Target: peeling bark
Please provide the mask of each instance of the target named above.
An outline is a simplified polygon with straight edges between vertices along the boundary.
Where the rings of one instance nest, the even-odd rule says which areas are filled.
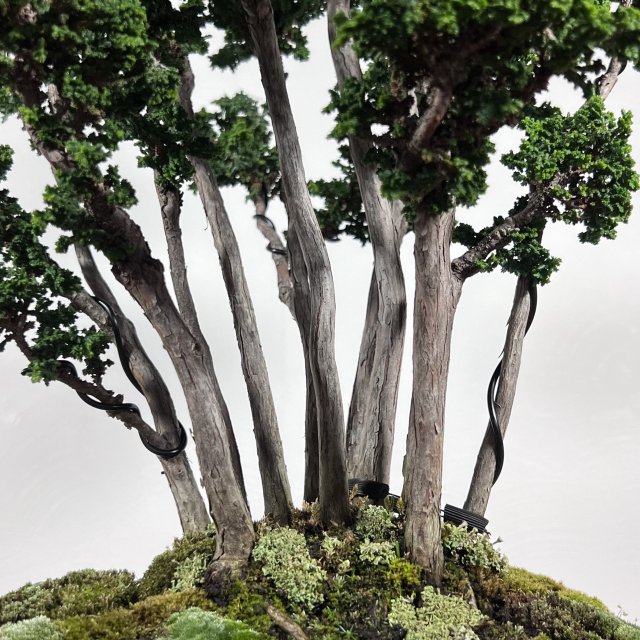
[[[401,209],[382,196],[380,181],[376,173],[376,167],[365,160],[371,146],[352,135],[349,140],[351,154],[365,211],[374,257],[374,265],[358,362],[347,424],[347,461],[349,477],[371,479],[388,484],[389,479],[406,320],[406,292],[399,252],[404,234],[394,218],[402,216]],[[338,13],[349,14],[351,0],[328,0],[328,24],[332,55],[339,88],[348,78],[362,78],[359,59],[349,42],[335,48],[336,29],[334,19]]]
[[[405,481],[403,495],[406,505],[405,543],[413,561],[427,569],[432,583],[438,585],[442,580],[444,561],[440,533],[440,507],[442,487],[442,468],[444,433],[444,416],[453,322],[461,291],[461,283],[452,272],[450,264],[450,247],[454,216],[454,210],[438,215],[429,215],[419,211],[415,221],[415,263],[416,285],[414,308],[413,349],[413,383],[411,407],[404,471]]]
[[[308,349],[318,417],[319,479],[319,496],[321,516],[324,523],[348,521],[349,516],[348,495],[344,438],[344,420],[340,388],[335,360],[335,299],[332,275],[326,248],[308,192],[299,142],[288,96],[281,56],[279,51],[271,3],[267,0],[242,0],[259,66],[271,117],[278,150],[290,230],[295,228],[309,280],[311,322]]]
[[[145,351],[140,342],[134,325],[123,313],[113,293],[101,275],[88,247],[76,245],[75,250],[84,278],[95,296],[103,300],[111,307],[117,319],[123,343],[129,356],[129,367],[140,386],[150,409],[157,430],[164,438],[167,444],[159,445],[163,448],[169,448],[178,442],[180,435],[174,406],[168,389],[162,377]],[[159,458],[171,490],[178,512],[182,528],[185,533],[205,529],[211,522],[186,453],[183,452],[171,459]],[[109,332],[109,326],[102,317],[104,311],[98,306],[98,316],[85,306],[84,311],[104,330]]]

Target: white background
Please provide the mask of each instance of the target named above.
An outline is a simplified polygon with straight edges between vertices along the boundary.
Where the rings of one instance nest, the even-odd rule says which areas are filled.
[[[640,270],[637,259],[640,220],[634,219],[620,230],[618,240],[595,247],[578,244],[575,229],[552,226],[544,236],[553,253],[564,260],[559,273],[539,293],[538,315],[526,340],[518,393],[506,442],[505,468],[487,509],[491,532],[504,540],[502,547],[512,563],[552,577],[600,598],[616,612],[619,606],[633,618],[640,618],[640,500],[640,386]],[[83,403],[62,384],[35,385],[19,374],[26,363],[11,346],[0,358],[0,593],[78,568],[128,568],[140,575],[153,557],[181,533],[172,498],[156,459],[143,448],[136,434]],[[500,353],[516,279],[497,273],[476,276],[465,286],[454,331],[447,414],[443,503],[463,504],[487,418],[485,402],[486,386]],[[304,451],[304,368],[297,330],[277,296],[274,268],[241,190],[225,190],[226,203],[240,243],[268,363],[296,504],[301,501]],[[229,309],[210,235],[198,199],[187,196],[184,217],[189,272],[222,387],[228,402],[243,457],[245,477],[255,520],[261,516],[262,504],[250,416]],[[319,113],[334,82],[324,23],[311,25],[312,58],[308,65],[287,61],[288,80],[309,179],[329,176],[336,144],[326,139],[332,119]],[[329,246],[337,295],[337,357],[347,411],[354,374],[372,263],[371,250],[347,239]],[[0,125],[0,141],[16,148],[15,166],[8,183],[25,208],[39,208],[43,184],[52,179],[47,164],[32,152],[16,120]],[[126,145],[116,159],[137,189],[140,203],[131,213],[145,227],[154,255],[166,260],[161,224],[150,171],[136,169],[135,148]],[[243,64],[236,74],[210,73],[204,60],[194,60],[197,82],[195,99],[199,107],[241,88],[263,101],[256,63]],[[491,188],[474,210],[462,215],[478,225],[508,211],[518,191],[505,170],[495,163],[490,170]],[[397,422],[397,443],[392,474],[392,491],[402,491],[401,466],[409,412],[411,327],[409,322]],[[167,358],[139,310],[113,283],[123,305],[140,323],[143,340],[174,389],[179,416],[187,424],[187,411]],[[608,102],[612,110],[637,109],[640,75],[627,69]],[[107,375],[106,384],[131,401],[143,404],[117,365]],[[555,101],[568,111],[577,108],[582,101],[560,82],[551,84]],[[412,235],[402,246],[409,301],[413,296]],[[497,135],[498,156],[518,142],[516,133],[508,130]],[[283,209],[275,203],[269,213],[281,231],[287,227]],[[632,141],[638,158],[640,142],[637,128]]]

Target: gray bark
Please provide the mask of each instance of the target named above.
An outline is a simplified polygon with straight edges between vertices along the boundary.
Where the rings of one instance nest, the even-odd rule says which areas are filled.
[[[496,397],[497,416],[503,438],[507,430],[513,405],[521,362],[523,343],[530,306],[530,296],[526,277],[519,277],[512,306],[504,349],[502,365]],[[496,462],[493,445],[493,438],[490,426],[488,426],[478,456],[464,509],[484,516],[492,488]]]
[[[291,261],[294,292],[293,299],[296,318],[302,344],[305,363],[306,397],[305,414],[305,468],[303,498],[305,502],[311,503],[319,499],[319,463],[318,419],[310,353],[309,349],[311,320],[310,313],[310,293],[308,275],[295,229],[290,229],[288,239],[288,248]]]
[[[349,476],[388,483],[389,479],[406,320],[406,292],[399,251],[403,235],[393,217],[403,213],[381,194],[381,186],[375,166],[365,161],[370,145],[352,135],[349,139],[350,149],[364,206],[374,257],[374,265],[370,288],[364,329],[359,352],[358,363],[347,424],[347,461]],[[338,48],[333,45],[337,34],[334,19],[337,13],[350,14],[350,0],[328,0],[328,25],[332,56],[339,87],[348,79],[362,77],[359,60],[352,46],[348,42]]]
[[[111,290],[100,274],[89,248],[75,245],[76,253],[84,278],[94,295],[105,301],[112,309],[117,320],[122,340],[129,357],[129,368],[140,386],[150,409],[156,429],[164,438],[166,442],[161,448],[171,448],[179,441],[180,433],[174,407],[171,396],[162,377],[145,351],[140,342],[134,325],[124,314]],[[211,521],[186,454],[183,452],[171,459],[158,458],[168,481],[178,512],[182,528],[185,533],[205,529]],[[110,327],[103,317],[102,309],[98,307],[98,316],[90,308],[85,310],[103,330],[110,332]]]
[[[242,367],[251,409],[266,513],[282,524],[289,523],[292,506],[291,495],[277,419],[266,363],[263,353],[250,294],[244,273],[239,247],[214,175],[209,162],[197,157],[189,157],[195,172],[195,181],[209,224],[220,263],[232,313],[236,335],[240,351]],[[182,106],[188,115],[194,116],[190,98],[193,87],[193,76],[186,56],[183,60],[182,88],[180,98]]]
[[[113,263],[112,268],[114,275],[141,307],[162,341],[176,371],[188,405],[204,487],[209,501],[210,512],[217,530],[217,547],[215,558],[222,567],[246,561],[254,540],[254,531],[245,491],[237,446],[225,404],[211,362],[189,330],[175,306],[166,286],[162,264],[152,257],[149,247],[139,227],[124,210],[109,203],[108,195],[101,183],[96,182],[88,189],[86,205],[96,224],[105,234],[111,245],[120,249],[124,256],[121,261]],[[55,171],[72,171],[72,166],[63,149],[50,147],[40,141],[32,127],[25,125],[34,145]],[[20,90],[26,105],[38,104],[40,90],[28,79],[20,78]]]
[[[440,535],[440,506],[442,486],[442,460],[444,436],[444,416],[452,330],[454,317],[461,291],[461,281],[452,273],[449,254],[454,217],[454,210],[438,215],[429,215],[419,211],[415,221],[415,272],[416,286],[414,308],[413,349],[413,386],[407,448],[404,466],[404,486],[403,495],[406,505],[405,545],[413,561],[426,568],[433,584],[439,584],[442,578],[444,561]]]
[[[289,266],[289,260],[285,244],[271,222],[266,216],[267,206],[267,201],[260,196],[255,196],[253,200],[256,212],[256,224],[259,230],[268,242],[268,248],[275,250],[271,252],[272,259],[276,269],[278,292],[279,298],[283,304],[287,307],[295,320],[296,319],[293,298],[294,285]]]
[[[271,3],[267,0],[242,0],[259,66],[271,117],[278,150],[290,230],[295,229],[309,278],[311,327],[308,349],[318,418],[319,478],[319,499],[322,522],[345,522],[349,517],[344,436],[344,420],[340,387],[335,359],[335,298],[331,270],[325,245],[308,192],[299,142],[288,96],[281,56],[279,51]]]

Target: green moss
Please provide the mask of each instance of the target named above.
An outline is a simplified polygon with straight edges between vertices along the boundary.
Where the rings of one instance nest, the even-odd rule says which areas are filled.
[[[542,575],[532,573],[520,568],[514,567],[508,567],[502,578],[503,587],[508,590],[518,590],[527,593],[533,593],[556,592],[560,594],[564,597],[574,601],[588,604],[605,612],[609,612],[608,608],[599,599],[565,587],[562,583]]]
[[[62,632],[64,640],[138,640],[138,636],[132,623],[130,611],[125,609],[120,609],[97,615],[91,615],[75,616],[57,621],[58,626]]]
[[[208,562],[214,555],[216,542],[215,531],[209,527],[206,531],[187,534],[183,538],[175,540],[172,548],[156,556],[139,582],[139,592],[141,598],[160,594],[170,589],[179,578],[176,574],[188,559],[198,556],[204,561]]]
[[[60,578],[51,579],[35,584],[29,584],[0,598],[0,623],[14,622],[44,615],[54,619],[78,615],[96,614],[127,605],[136,600],[138,593],[133,574],[127,571],[105,571],[84,570],[71,572]]]

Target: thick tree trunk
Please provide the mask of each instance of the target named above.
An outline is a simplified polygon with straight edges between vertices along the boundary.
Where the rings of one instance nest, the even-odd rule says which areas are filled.
[[[374,166],[365,160],[370,146],[352,135],[349,142],[365,212],[374,256],[374,266],[369,294],[367,310],[347,425],[347,460],[349,476],[388,483],[389,479],[406,320],[406,293],[399,251],[403,235],[395,224],[394,215],[402,215],[381,193],[381,185]],[[332,56],[339,87],[350,78],[361,78],[361,71],[357,55],[349,42],[338,48],[333,46],[336,36],[334,17],[339,13],[350,14],[350,0],[328,0],[328,25]]]
[[[261,345],[254,311],[236,238],[214,175],[209,162],[198,157],[189,157],[194,169],[196,186],[201,199],[217,251],[230,304],[241,357],[241,363],[251,409],[263,492],[265,512],[281,524],[289,523],[292,506],[291,495],[277,419],[267,368]],[[193,75],[187,58],[182,59],[183,68],[180,100],[183,108],[190,118],[194,116],[190,98],[194,82]]]
[[[295,229],[309,278],[311,327],[308,349],[313,379],[318,420],[319,472],[319,496],[321,516],[324,524],[345,522],[349,517],[344,437],[344,420],[340,387],[335,359],[335,298],[331,270],[326,249],[309,195],[302,160],[302,156],[286,87],[284,71],[278,45],[271,3],[267,0],[242,0],[258,59],[278,149],[285,200],[291,228]]]
[[[117,320],[122,340],[129,357],[129,366],[147,401],[157,430],[167,441],[167,449],[179,442],[180,432],[171,396],[162,377],[145,351],[140,342],[134,325],[124,314],[110,288],[102,277],[88,248],[76,245],[76,254],[84,277],[91,291],[110,306]],[[211,521],[199,490],[197,482],[185,452],[171,459],[159,458],[176,504],[182,528],[185,533],[205,529]],[[110,326],[102,326],[109,333]]]
[[[515,396],[522,355],[522,349],[531,302],[527,277],[520,277],[517,284],[508,325],[499,383],[496,398],[498,424],[504,437],[508,426]],[[496,463],[491,427],[488,426],[479,452],[464,509],[484,516],[492,488]]]
[[[416,286],[414,308],[413,349],[413,389],[404,473],[405,483],[403,493],[406,506],[405,544],[412,560],[426,568],[432,583],[438,585],[442,579],[444,561],[440,535],[441,522],[440,517],[445,404],[453,322],[461,291],[461,282],[452,274],[449,255],[454,216],[454,210],[438,215],[429,215],[419,211],[415,221],[415,270]]]

